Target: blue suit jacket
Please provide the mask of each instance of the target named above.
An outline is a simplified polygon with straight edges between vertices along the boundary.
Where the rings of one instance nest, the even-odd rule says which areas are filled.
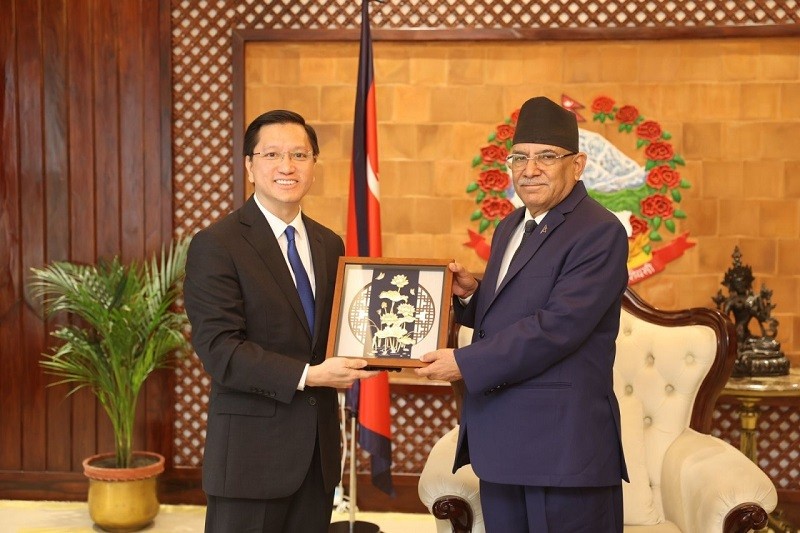
[[[588,196],[583,183],[579,181],[566,199],[551,209],[529,238],[495,293],[500,263],[513,232],[523,219],[524,207],[513,212],[497,226],[483,282],[466,307],[456,302],[456,320],[474,329],[473,343],[454,352],[466,386],[454,471],[469,462],[479,478],[490,482],[536,486],[611,486],[628,477],[621,446],[619,406],[613,391],[612,373],[623,292],[627,284],[627,237],[623,226],[614,215]]]

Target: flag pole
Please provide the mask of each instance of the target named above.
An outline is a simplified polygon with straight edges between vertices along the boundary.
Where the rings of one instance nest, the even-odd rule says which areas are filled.
[[[357,497],[357,479],[356,475],[357,471],[356,464],[357,460],[356,451],[356,416],[351,414],[351,424],[350,428],[351,432],[350,443],[350,459],[349,496],[350,505],[349,506],[349,517],[352,531],[353,527],[356,522],[355,517]]]
[[[349,517],[348,521],[339,521],[331,523],[327,533],[380,533],[380,527],[376,524],[369,522],[356,520],[357,476],[356,433],[356,425],[357,413],[354,411],[348,411],[350,418],[350,434],[349,449],[350,453],[349,476],[349,492],[348,499]]]
[[[369,9],[369,0],[361,0],[361,33],[354,121],[351,172],[346,244],[345,250],[347,256],[378,257],[382,256],[381,243],[379,179],[377,145],[377,132],[376,105]],[[355,382],[346,395],[352,408],[351,412],[349,509],[350,513],[350,522],[336,522],[331,527],[330,532],[376,533],[380,530],[376,525],[355,520],[357,485],[356,432],[359,446],[371,455],[371,475],[373,485],[390,495],[395,496],[391,479],[391,439],[390,398],[388,377],[384,371],[377,376]],[[342,428],[347,426],[342,420]]]

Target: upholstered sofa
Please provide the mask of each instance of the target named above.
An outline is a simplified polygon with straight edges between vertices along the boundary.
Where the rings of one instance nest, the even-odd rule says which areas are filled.
[[[735,332],[732,324],[717,311],[701,308],[679,311],[660,311],[650,306],[628,288],[624,296],[614,373],[614,389],[621,406],[623,446],[632,483],[623,483],[625,533],[742,533],[766,526],[768,514],[777,505],[777,493],[771,480],[740,451],[710,434],[714,403],[730,374],[736,354]],[[477,477],[468,466],[451,473],[458,430],[457,426],[439,440],[431,450],[419,482],[419,497],[436,518],[439,532],[484,532]],[[469,343],[471,336],[470,328],[461,328],[455,336],[457,345]],[[502,443],[498,441],[498,453],[502,453]]]

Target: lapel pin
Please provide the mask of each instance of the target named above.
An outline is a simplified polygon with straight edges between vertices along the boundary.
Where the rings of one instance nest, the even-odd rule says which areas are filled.
[[[540,233],[541,234],[547,233],[547,225],[545,224],[541,230]]]

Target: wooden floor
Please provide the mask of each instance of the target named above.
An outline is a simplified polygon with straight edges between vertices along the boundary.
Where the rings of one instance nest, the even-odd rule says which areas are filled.
[[[87,511],[86,502],[63,502],[0,500],[0,530],[4,533],[97,533]],[[205,507],[184,505],[162,505],[153,525],[145,529],[143,533],[203,533]],[[358,512],[355,520],[376,524],[382,533],[436,533],[434,518],[430,515],[403,513],[388,513]],[[332,522],[346,522],[349,527],[349,513],[335,512]]]

